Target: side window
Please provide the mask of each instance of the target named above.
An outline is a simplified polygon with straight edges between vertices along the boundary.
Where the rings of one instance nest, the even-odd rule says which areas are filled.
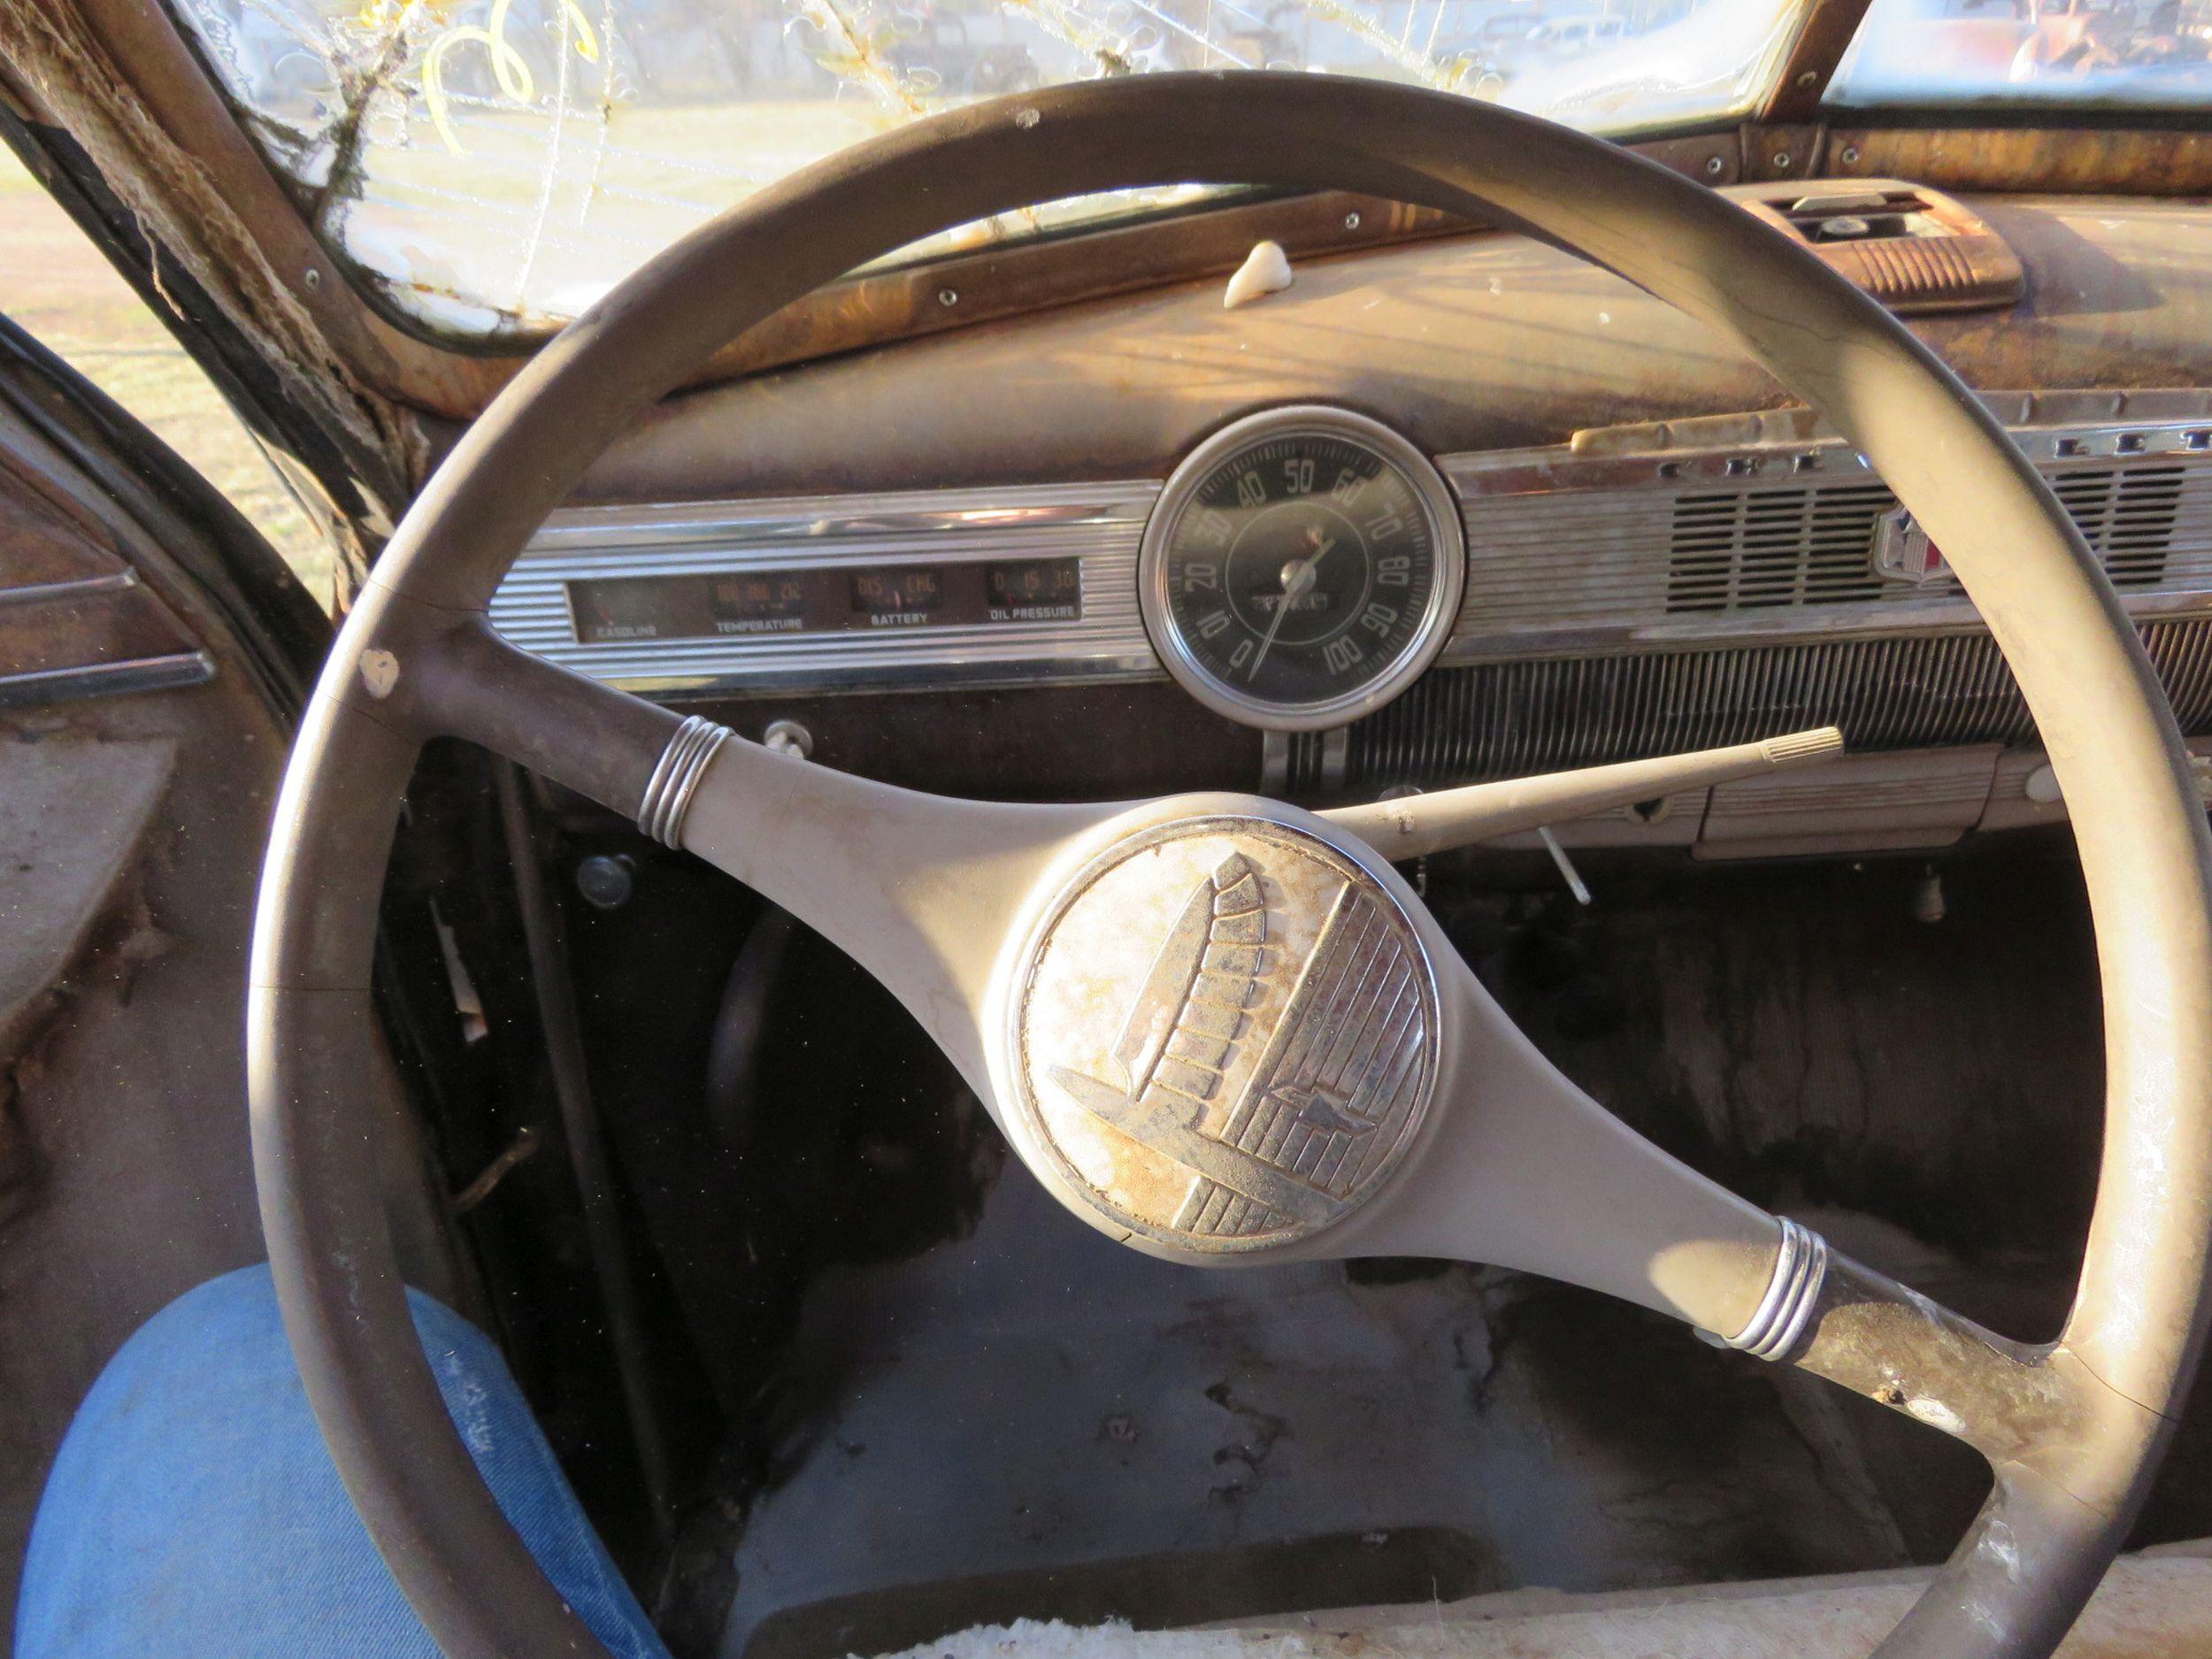
[[[0,312],[4,312],[150,428],[231,501],[284,557],[326,610],[332,603],[332,568],[327,547],[265,454],[214,386],[148,307],[10,150],[0,145]]]
[[[2165,106],[2200,112],[2212,96],[2212,0],[1873,0],[1829,90],[1827,102],[1834,107],[2037,107],[2099,105],[2118,108]]]

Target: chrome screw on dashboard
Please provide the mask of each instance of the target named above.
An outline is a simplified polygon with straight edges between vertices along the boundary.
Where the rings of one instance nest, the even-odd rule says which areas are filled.
[[[780,718],[770,723],[764,732],[762,741],[764,747],[775,753],[790,755],[801,759],[810,759],[814,750],[814,740],[809,729],[796,720]]]

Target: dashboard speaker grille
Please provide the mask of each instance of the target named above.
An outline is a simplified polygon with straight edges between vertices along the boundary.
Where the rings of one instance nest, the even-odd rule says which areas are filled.
[[[1878,482],[1686,492],[1674,497],[1665,606],[1667,613],[1745,613],[1760,610],[1954,595],[1960,590],[1955,578],[1944,575],[1919,587],[1903,587],[1875,574],[1870,555],[1879,520],[1899,503]],[[2163,579],[2188,468],[2179,464],[2069,469],[2052,477],[2055,490],[2118,588],[2154,587]]]
[[[1751,491],[1703,491],[1676,497],[1666,610],[1671,613],[1739,611],[1766,608],[1867,601],[1882,598],[1886,584],[1874,572],[1870,557],[1878,520],[1896,503],[1887,489],[1876,482]]]
[[[1308,795],[1517,775],[1753,741],[1824,724],[1839,724],[1854,750],[1899,749],[2031,740],[2035,727],[1994,642],[1985,634],[1950,634],[1702,651],[1514,662],[1433,671],[1397,701],[1343,733],[1340,772],[1325,733],[1301,733],[1291,741],[1289,787]],[[2212,621],[2147,623],[2139,631],[2186,733],[2212,731]]]
[[[2055,491],[2102,562],[2116,588],[2153,588],[2163,578],[2187,469],[2179,465],[2087,469],[2064,473],[2053,480]]]

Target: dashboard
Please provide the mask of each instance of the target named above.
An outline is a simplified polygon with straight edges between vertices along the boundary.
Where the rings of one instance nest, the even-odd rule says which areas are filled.
[[[692,394],[622,444],[533,542],[495,596],[493,622],[512,641],[573,669],[664,700],[800,710],[802,733],[886,722],[887,700],[919,700],[887,723],[926,736],[933,707],[968,749],[1017,748],[1016,726],[1045,718],[1092,773],[1038,787],[1094,795],[1139,783],[1124,759],[1179,730],[1208,783],[1317,800],[1731,742],[1832,721],[1844,726],[1855,757],[1793,780],[1778,799],[1663,803],[1568,839],[1685,843],[1703,853],[1935,845],[1970,829],[2055,817],[2024,706],[1942,557],[1852,448],[1691,325],[1608,275],[1512,235],[1479,234],[1310,265],[1290,292],[1232,312],[1206,285],[1054,311]],[[1924,298],[1916,326],[1976,385],[2048,479],[2135,616],[2188,731],[2212,730],[2212,224],[2186,204],[1995,200],[1972,204],[1972,221],[2025,272],[2006,297]],[[910,759],[901,780],[948,788],[961,780]],[[774,488],[847,474],[893,488]],[[866,742],[823,758],[880,772]]]

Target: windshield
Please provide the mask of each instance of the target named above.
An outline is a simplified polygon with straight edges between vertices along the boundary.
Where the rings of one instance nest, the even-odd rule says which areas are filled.
[[[1874,0],[1869,16],[1830,90],[1829,102],[1843,106],[2193,107],[2212,106],[2212,0]]]
[[[425,329],[480,340],[543,333],[576,314],[662,246],[766,183],[871,134],[962,103],[1059,82],[1171,69],[1287,68],[1371,76],[1497,101],[1607,134],[1728,119],[1752,108],[1791,42],[1806,0],[170,0],[265,152],[295,187],[326,244],[397,311]],[[1178,200],[1173,190],[1062,204],[962,232],[953,244]]]

